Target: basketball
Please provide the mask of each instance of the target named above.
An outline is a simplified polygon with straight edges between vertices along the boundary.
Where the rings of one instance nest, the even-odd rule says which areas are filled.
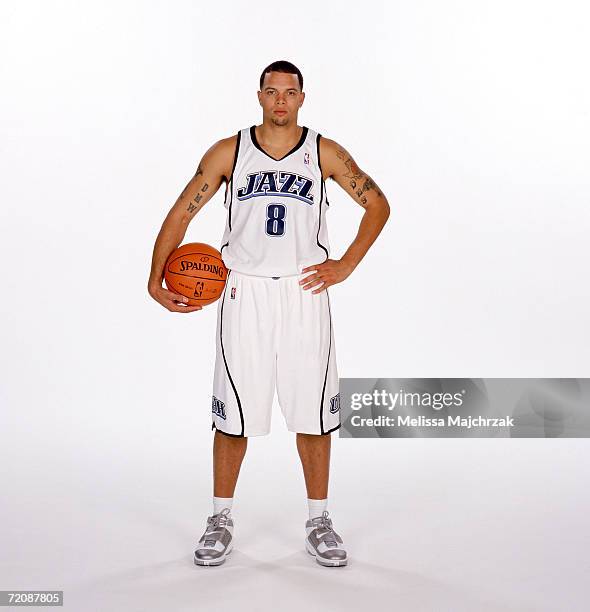
[[[215,248],[203,243],[188,243],[181,246],[171,253],[166,263],[164,273],[164,280],[167,288],[188,298],[188,305],[193,306],[199,305],[204,306],[216,301],[221,295],[225,286],[227,275],[227,269],[222,261],[220,252]]]

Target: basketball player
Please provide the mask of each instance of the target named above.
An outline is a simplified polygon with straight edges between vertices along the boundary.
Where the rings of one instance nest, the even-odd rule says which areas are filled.
[[[164,265],[170,253],[183,241],[188,224],[225,182],[226,225],[220,249],[229,276],[217,310],[216,356],[212,406],[214,493],[212,515],[193,555],[197,565],[220,565],[232,549],[233,523],[231,512],[235,487],[249,437],[269,434],[275,387],[288,430],[294,432],[306,484],[309,512],[306,528],[305,548],[323,566],[341,566],[347,564],[347,552],[328,515],[327,502],[331,433],[340,427],[339,384],[328,287],[344,281],[355,269],[381,231],[390,213],[386,197],[344,148],[307,127],[298,126],[298,113],[305,99],[302,74],[291,62],[277,61],[262,71],[258,99],[263,112],[262,124],[241,130],[238,134],[218,141],[205,153],[195,173],[167,215],[155,244],[148,288],[151,296],[170,311],[189,313],[202,307],[184,305],[186,298],[162,287]],[[329,203],[324,181],[332,178],[365,210],[357,236],[340,259],[330,259],[326,219]]]

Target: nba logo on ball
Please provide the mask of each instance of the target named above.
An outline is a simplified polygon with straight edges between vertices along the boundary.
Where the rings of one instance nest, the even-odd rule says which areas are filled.
[[[196,281],[195,283],[193,296],[196,298],[200,298],[202,295],[204,288],[204,283],[201,281]]]
[[[231,299],[235,299],[236,289],[236,287],[232,287],[231,292]]]
[[[331,413],[335,413],[340,410],[340,395],[338,392],[338,394],[330,399],[330,411]]]

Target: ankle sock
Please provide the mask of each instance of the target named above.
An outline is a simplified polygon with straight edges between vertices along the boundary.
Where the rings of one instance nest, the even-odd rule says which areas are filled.
[[[231,513],[232,506],[233,502],[233,498],[227,498],[217,497],[213,496],[213,514],[217,514],[225,508],[229,508]]]
[[[321,516],[324,510],[326,510],[328,501],[327,498],[322,500],[316,499],[309,499],[308,497],[309,519],[315,518]]]

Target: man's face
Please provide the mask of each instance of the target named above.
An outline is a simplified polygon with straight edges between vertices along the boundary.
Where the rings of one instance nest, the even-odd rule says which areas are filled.
[[[298,109],[302,106],[305,95],[300,89],[297,75],[277,72],[270,72],[265,75],[262,90],[257,93],[259,102],[263,109],[263,120],[269,121],[278,126],[285,126],[297,122]]]

